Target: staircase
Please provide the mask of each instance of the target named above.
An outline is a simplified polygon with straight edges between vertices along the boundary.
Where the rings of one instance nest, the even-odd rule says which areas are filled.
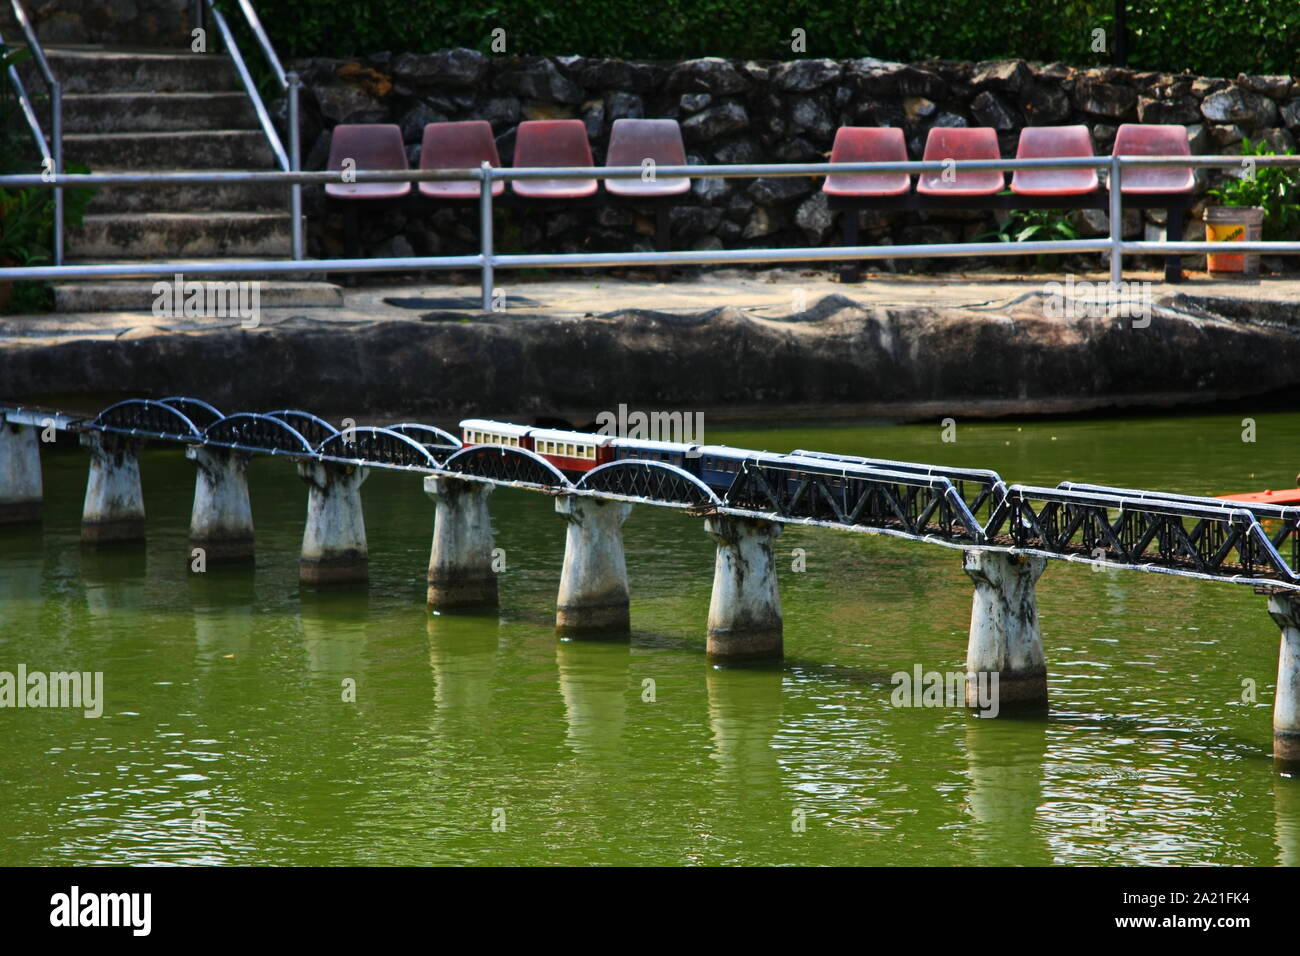
[[[230,59],[222,53],[191,53],[187,46],[141,50],[105,45],[52,45],[46,42],[44,24],[36,25],[50,65],[64,90],[64,164],[81,164],[98,173],[164,171],[272,171],[280,168]],[[64,260],[69,264],[134,260],[204,262],[291,257],[291,223],[288,187],[225,183],[217,186],[162,185],[98,187],[80,227],[67,229]],[[135,310],[153,307],[153,278],[138,280],[80,280],[53,284],[57,311]],[[240,279],[262,279],[261,306],[341,306],[340,288],[328,283],[242,274]]]

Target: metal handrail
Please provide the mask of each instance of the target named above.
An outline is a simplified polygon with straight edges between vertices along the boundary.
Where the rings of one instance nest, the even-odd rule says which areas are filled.
[[[1300,255],[1300,242],[1258,241],[1233,242],[1229,251],[1222,243],[1122,239],[1122,171],[1130,167],[1239,167],[1249,161],[1256,166],[1300,167],[1300,156],[1119,156],[1101,157],[896,162],[884,163],[748,164],[656,167],[655,176],[706,178],[758,178],[863,173],[1072,168],[1108,168],[1110,235],[1091,239],[889,245],[640,252],[496,255],[493,248],[491,182],[535,179],[629,179],[645,175],[642,167],[493,167],[485,163],[479,168],[333,171],[121,173],[65,176],[64,185],[262,183],[305,185],[344,183],[474,180],[481,183],[479,202],[481,238],[480,253],[474,255],[191,263],[179,262],[121,263],[52,267],[0,268],[0,280],[155,276],[186,272],[193,275],[286,274],[328,271],[353,272],[476,268],[482,271],[483,310],[492,310],[493,268],[692,265],[1021,255],[1102,252],[1110,257],[1110,280],[1117,288],[1122,279],[1122,255],[1127,252],[1150,254],[1253,253]],[[37,176],[0,176],[0,185],[50,186]]]
[[[276,130],[264,103],[256,88],[243,56],[226,19],[213,0],[202,0],[194,5],[195,27],[202,29],[204,5],[211,14],[228,52],[278,163],[283,171],[292,173],[301,171],[300,153],[299,102],[301,83],[297,73],[286,73],[250,0],[237,0],[246,22],[263,53],[280,88],[287,93],[288,104],[289,148],[287,152]],[[302,260],[305,252],[302,218],[301,183],[293,180],[290,184],[290,201],[292,252],[294,260]]]
[[[34,59],[50,93],[51,111],[51,142],[47,140],[16,69],[11,65],[7,71],[18,95],[22,110],[35,137],[44,163],[48,163],[45,173],[52,176],[55,184],[55,200],[53,255],[55,264],[62,265],[64,257],[64,195],[62,186],[57,184],[63,173],[62,140],[62,88],[49,65],[43,49],[20,0],[11,0],[11,6]]]

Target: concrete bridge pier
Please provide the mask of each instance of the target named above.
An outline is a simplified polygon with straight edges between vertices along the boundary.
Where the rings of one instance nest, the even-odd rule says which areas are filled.
[[[112,433],[97,431],[82,431],[79,441],[90,452],[90,464],[81,525],[81,541],[88,544],[104,544],[143,541],[145,537],[145,515],[138,456],[144,441]]]
[[[1278,676],[1273,715],[1274,741],[1273,753],[1276,760],[1290,768],[1300,767],[1300,593],[1279,593],[1268,596],[1268,608],[1270,615],[1281,630]]]
[[[557,601],[556,627],[561,634],[573,637],[623,633],[630,631],[629,592],[621,527],[633,509],[631,504],[587,497],[565,496],[556,499],[555,510],[567,523],[565,554]]]
[[[438,608],[496,607],[498,601],[497,574],[493,566],[493,534],[488,499],[494,489],[492,484],[435,476],[425,478],[424,490],[436,503],[433,538],[427,575],[427,603]]]
[[[717,543],[714,578],[708,621],[707,653],[711,661],[720,663],[781,659],[783,655],[783,622],[772,542],[782,533],[783,525],[763,520],[714,515],[705,519],[705,530]]]
[[[298,463],[299,476],[309,485],[307,517],[300,561],[300,583],[311,585],[363,582],[368,580],[368,550],[360,491],[369,469],[307,460]]]
[[[195,491],[190,524],[190,542],[193,547],[202,548],[208,561],[229,562],[251,560],[254,555],[254,533],[246,471],[250,456],[233,450],[191,445],[186,447],[186,457],[195,462],[197,469]]]
[[[979,707],[979,681],[985,681],[986,690],[992,690],[990,675],[997,674],[998,711],[1040,711],[1048,708],[1046,669],[1036,604],[1035,583],[1046,568],[1046,559],[1039,556],[1017,555],[995,551],[973,550],[964,552],[964,569],[975,585],[967,657],[967,706]]]
[[[37,428],[6,421],[0,414],[0,524],[12,524],[40,521],[42,512],[42,479]]]

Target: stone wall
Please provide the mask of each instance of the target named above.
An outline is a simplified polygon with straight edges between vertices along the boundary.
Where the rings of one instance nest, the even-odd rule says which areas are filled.
[[[154,46],[174,47],[190,45],[191,0],[28,0],[24,0],[24,5],[42,45],[75,44],[118,45],[139,48]],[[18,44],[21,35],[11,11],[10,2],[0,3],[0,29],[7,40]]]
[[[327,159],[330,128],[338,123],[389,122],[401,125],[411,164],[417,163],[423,126],[437,120],[485,119],[492,123],[504,164],[512,161],[514,130],[522,119],[576,118],[585,123],[597,165],[603,162],[611,124],[620,117],[666,117],[680,120],[691,163],[817,162],[826,159],[838,125],[898,126],[904,129],[911,158],[919,160],[928,130],[935,126],[989,126],[997,129],[1004,156],[1014,156],[1019,130],[1028,125],[1087,124],[1099,153],[1109,153],[1118,125],[1125,122],[1186,124],[1194,153],[1240,153],[1242,138],[1265,139],[1276,152],[1292,148],[1300,128],[1300,85],[1290,76],[1240,76],[1233,80],[1107,68],[1080,69],[1020,61],[895,63],[868,58],[845,61],[740,62],[712,58],[672,63],[565,57],[494,57],[461,48],[428,54],[377,54],[362,61],[306,60],[294,64],[307,83],[304,166],[321,169]],[[687,202],[673,212],[673,247],[698,249],[836,243],[839,226],[812,178],[696,181]],[[555,215],[518,207],[504,212],[496,230],[501,252],[651,249],[652,223],[648,210],[598,203]],[[365,235],[368,254],[446,254],[476,250],[477,227],[473,208],[444,206],[418,212],[411,208],[369,218]],[[863,222],[864,243],[966,241],[997,227],[990,213],[868,214]],[[321,229],[320,195],[311,198],[313,253],[338,253],[341,231],[336,220]],[[1163,210],[1127,217],[1125,236],[1162,237]],[[1106,228],[1105,214],[1088,211],[1072,215],[1082,235],[1102,234]],[[1203,198],[1188,221],[1187,238],[1204,236],[1199,220]],[[1221,178],[1215,171],[1197,171],[1201,191]]]

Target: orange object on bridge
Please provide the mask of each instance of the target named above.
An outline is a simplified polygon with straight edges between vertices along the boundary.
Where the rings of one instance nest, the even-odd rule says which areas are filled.
[[[1225,500],[1239,501],[1243,502],[1288,505],[1300,505],[1300,488],[1292,488],[1290,489],[1268,490],[1259,492],[1245,493],[1217,496]]]

